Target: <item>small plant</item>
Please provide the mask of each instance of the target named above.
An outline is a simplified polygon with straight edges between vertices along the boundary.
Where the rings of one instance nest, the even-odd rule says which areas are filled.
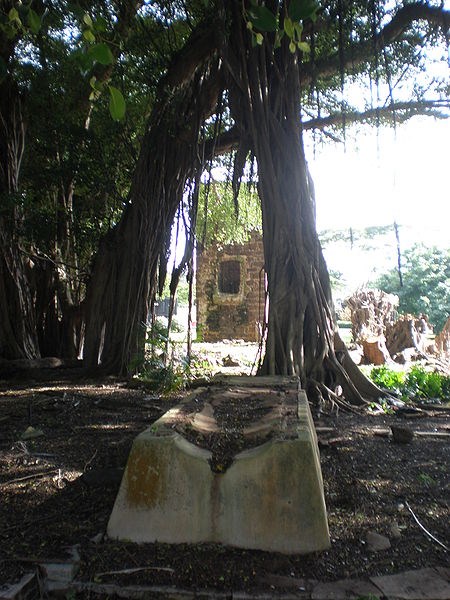
[[[387,367],[386,365],[382,365],[373,368],[370,374],[370,377],[375,384],[380,387],[400,392],[404,384],[405,378],[405,373],[400,371],[396,371]]]
[[[417,398],[423,401],[432,400],[450,400],[450,377],[427,369],[420,365],[415,365],[406,373],[390,369],[385,365],[372,368],[370,373],[370,377],[375,384],[382,388],[388,389],[401,395],[405,401],[412,397]]]
[[[438,373],[425,370],[422,366],[413,366],[407,375],[405,382],[405,387],[411,395],[420,398],[442,398],[442,380],[444,377]]]
[[[371,402],[368,407],[370,411],[375,412],[379,411],[380,409],[386,414],[394,414],[394,410],[392,408],[385,400],[381,399],[380,398],[379,402]]]

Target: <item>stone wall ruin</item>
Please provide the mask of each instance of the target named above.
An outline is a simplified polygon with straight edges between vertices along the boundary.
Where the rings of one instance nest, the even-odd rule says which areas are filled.
[[[242,244],[219,245],[215,243],[197,254],[196,294],[197,302],[197,336],[207,342],[215,342],[224,339],[242,339],[246,341],[259,341],[264,317],[265,282],[262,235],[257,232],[252,232],[248,241]]]

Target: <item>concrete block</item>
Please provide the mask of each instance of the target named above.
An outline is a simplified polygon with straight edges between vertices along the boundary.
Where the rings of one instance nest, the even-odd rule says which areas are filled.
[[[307,553],[329,548],[329,537],[317,441],[306,395],[292,386],[283,392],[267,388],[267,379],[263,382],[266,389],[255,387],[255,380],[248,379],[242,386],[226,390],[216,385],[207,391],[208,401],[199,402],[199,411],[192,413],[193,398],[188,399],[167,413],[152,426],[137,437],[133,445],[107,530],[111,538],[141,542],[191,543],[214,542],[245,548],[252,548],[285,553]],[[189,433],[194,431],[196,440],[203,435],[217,435],[218,424],[213,414],[219,407],[222,415],[228,403],[237,402],[241,397],[243,402],[256,398],[262,410],[255,410],[255,422],[246,422],[240,433],[255,446],[237,453],[230,466],[223,472],[212,472],[212,451],[188,441]],[[258,445],[258,430],[261,438],[267,441]]]

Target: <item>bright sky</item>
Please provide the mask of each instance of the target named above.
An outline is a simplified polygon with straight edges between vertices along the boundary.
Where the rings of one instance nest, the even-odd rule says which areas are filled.
[[[393,224],[395,219],[400,226],[400,238],[403,249],[417,242],[450,248],[450,119],[443,120],[421,117],[416,117],[395,130],[391,128],[375,129],[370,127],[360,128],[356,136],[352,131],[348,131],[346,146],[328,141],[324,146],[317,147],[314,155],[312,141],[305,139],[308,161],[315,185],[318,229],[344,229]],[[376,253],[360,255],[348,246],[334,249],[325,253],[329,268],[341,271],[350,286],[355,288],[370,279],[383,257]],[[388,254],[389,267],[395,266],[395,252]]]
[[[449,227],[450,221],[450,119],[438,120],[422,117],[417,117],[396,129],[381,128],[377,137],[377,130],[366,126],[354,140],[351,131],[347,136],[346,146],[329,142],[316,150],[315,158],[312,146],[308,144],[307,155],[316,190],[318,229],[334,229],[388,224],[396,220],[399,224],[418,226],[425,232],[432,231],[434,235],[445,235],[444,241],[450,243]]]

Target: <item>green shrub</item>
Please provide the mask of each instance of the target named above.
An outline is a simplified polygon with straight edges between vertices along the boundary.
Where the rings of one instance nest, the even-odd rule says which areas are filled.
[[[405,373],[400,371],[396,371],[387,367],[386,365],[382,365],[373,368],[370,373],[370,377],[375,384],[380,387],[400,392],[403,386],[405,379]]]
[[[405,388],[410,395],[420,398],[442,398],[442,382],[443,376],[438,373],[425,370],[423,366],[413,366],[407,375],[405,381]]]
[[[372,381],[378,386],[399,393],[405,400],[412,397],[424,400],[431,399],[450,400],[450,377],[427,369],[420,365],[415,365],[407,372],[401,372],[391,369],[385,365],[372,368],[369,375]]]

